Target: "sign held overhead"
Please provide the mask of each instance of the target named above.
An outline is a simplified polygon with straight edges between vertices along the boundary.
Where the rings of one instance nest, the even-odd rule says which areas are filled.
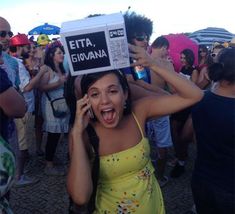
[[[130,66],[128,46],[125,27],[123,15],[120,13],[116,13],[108,15],[104,15],[93,17],[72,21],[62,23],[61,31],[61,40],[63,44],[72,76],[109,70],[118,69]]]

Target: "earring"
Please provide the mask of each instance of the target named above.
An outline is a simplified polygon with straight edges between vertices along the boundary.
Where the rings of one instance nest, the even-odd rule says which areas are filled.
[[[127,107],[127,105],[126,100],[123,107],[125,110]]]

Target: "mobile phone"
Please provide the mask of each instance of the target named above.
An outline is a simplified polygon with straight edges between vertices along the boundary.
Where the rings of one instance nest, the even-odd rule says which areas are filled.
[[[90,119],[94,119],[94,114],[92,108],[90,108],[89,107],[88,112]]]

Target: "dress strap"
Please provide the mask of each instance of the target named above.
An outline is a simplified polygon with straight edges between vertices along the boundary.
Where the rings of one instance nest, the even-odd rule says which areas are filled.
[[[132,114],[136,122],[141,134],[142,138],[144,138],[144,135],[141,127],[135,114],[134,113],[133,111]]]

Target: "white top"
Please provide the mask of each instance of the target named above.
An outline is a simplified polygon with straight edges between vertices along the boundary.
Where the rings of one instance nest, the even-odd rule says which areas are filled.
[[[17,62],[18,62],[19,70],[20,85],[19,86],[20,90],[22,93],[27,104],[27,112],[33,112],[35,108],[35,99],[33,90],[32,90],[28,92],[24,92],[24,88],[29,84],[31,78],[29,73],[23,64],[21,59],[16,58]]]

